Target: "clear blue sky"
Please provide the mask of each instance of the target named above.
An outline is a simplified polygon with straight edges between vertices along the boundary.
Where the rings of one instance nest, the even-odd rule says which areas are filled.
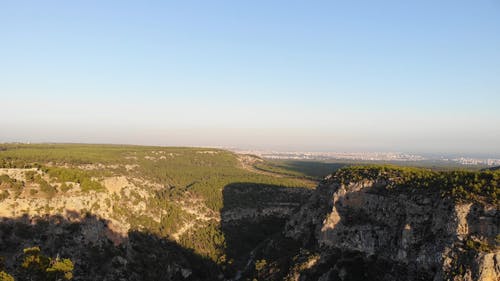
[[[175,145],[210,145],[299,150],[451,152],[500,154],[500,2],[496,0],[453,1],[265,1],[0,1],[0,94],[3,117],[0,121],[0,141],[34,141],[124,143]]]

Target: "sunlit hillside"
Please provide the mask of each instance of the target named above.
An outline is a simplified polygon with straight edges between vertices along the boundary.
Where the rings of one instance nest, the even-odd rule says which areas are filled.
[[[118,232],[126,234],[130,230],[146,231],[175,241],[216,262],[225,255],[225,238],[221,228],[221,210],[246,205],[254,200],[256,204],[261,194],[255,191],[246,198],[235,195],[231,198],[223,198],[224,189],[234,185],[271,186],[291,188],[313,188],[316,183],[304,177],[261,172],[253,167],[253,160],[263,161],[251,156],[240,156],[227,151],[214,149],[130,146],[112,145],[43,144],[31,145],[14,144],[0,146],[0,171],[1,203],[0,214],[4,217],[18,217],[24,215],[37,216],[65,214],[70,211],[82,214],[88,213],[107,219]]]

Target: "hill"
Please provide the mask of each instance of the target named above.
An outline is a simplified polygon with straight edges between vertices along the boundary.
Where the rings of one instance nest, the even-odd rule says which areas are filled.
[[[233,257],[225,256],[227,239],[221,229],[221,210],[226,216],[235,210],[244,211],[244,206],[250,206],[251,211],[271,210],[271,217],[278,216],[280,223],[305,197],[296,194],[308,194],[316,183],[301,177],[286,177],[269,173],[260,173],[246,167],[243,157],[224,150],[197,148],[126,146],[118,145],[37,144],[31,145],[12,144],[0,146],[0,216],[11,219],[17,219],[25,216],[42,218],[48,216],[83,217],[87,214],[105,220],[107,225],[116,235],[110,236],[118,245],[132,231],[146,233],[170,240],[217,264],[232,262]],[[258,207],[261,198],[269,198],[270,193],[276,199],[281,196],[284,204],[273,211],[273,203]],[[238,192],[231,192],[233,187],[249,195],[244,197]],[[252,238],[253,243],[259,243],[258,239]]]

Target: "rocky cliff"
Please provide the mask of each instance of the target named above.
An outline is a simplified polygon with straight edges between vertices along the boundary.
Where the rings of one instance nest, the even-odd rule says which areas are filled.
[[[454,195],[451,187],[422,187],[417,177],[412,178],[413,183],[408,181],[402,182],[399,174],[391,171],[378,170],[375,175],[356,177],[340,172],[325,179],[308,202],[289,221],[281,237],[273,239],[260,249],[255,258],[255,271],[250,274],[265,279],[306,280],[462,280],[500,281],[500,257],[499,238],[500,214],[498,210],[497,184],[494,180],[494,193],[487,197],[477,195],[466,200]]]

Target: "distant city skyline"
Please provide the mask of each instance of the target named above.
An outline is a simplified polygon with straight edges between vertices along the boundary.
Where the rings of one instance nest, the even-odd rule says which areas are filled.
[[[487,157],[478,155],[474,156],[436,154],[428,155],[399,152],[319,152],[275,151],[229,149],[237,153],[255,155],[266,159],[283,160],[322,160],[326,161],[333,160],[364,161],[378,161],[394,163],[408,162],[419,163],[452,164],[478,166],[500,166],[500,155],[496,158],[491,156]]]
[[[0,3],[0,103],[2,107],[0,122],[0,142],[58,142],[227,147],[281,151],[394,152],[500,156],[500,2],[491,0],[471,1],[428,1],[400,1],[307,1],[171,1],[130,2],[126,1],[8,1]]]

